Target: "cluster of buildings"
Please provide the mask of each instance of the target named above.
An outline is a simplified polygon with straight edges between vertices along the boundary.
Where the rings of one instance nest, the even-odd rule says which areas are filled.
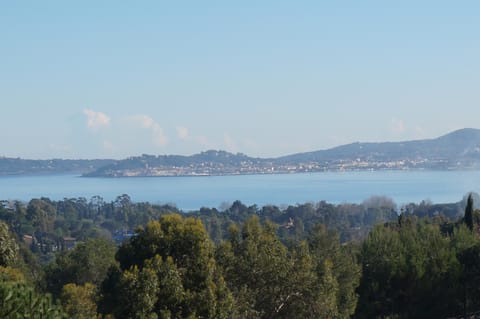
[[[137,168],[121,169],[112,169],[103,173],[103,176],[112,177],[160,176],[203,176],[226,175],[270,174],[298,173],[311,172],[336,171],[382,170],[430,169],[452,169],[459,168],[454,164],[449,163],[444,160],[415,159],[401,160],[374,160],[356,159],[354,160],[340,160],[321,162],[310,162],[290,164],[281,164],[273,162],[252,162],[246,161],[236,165],[227,165],[222,163],[204,162],[187,166],[161,166],[155,167],[149,166],[145,166]]]

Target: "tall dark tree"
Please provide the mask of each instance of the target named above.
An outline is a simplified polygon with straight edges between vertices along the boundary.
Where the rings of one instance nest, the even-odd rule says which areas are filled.
[[[473,223],[474,225],[473,216],[474,210],[473,203],[473,199],[472,194],[469,194],[467,201],[467,204],[465,210],[464,221],[465,223],[472,232],[473,230]]]

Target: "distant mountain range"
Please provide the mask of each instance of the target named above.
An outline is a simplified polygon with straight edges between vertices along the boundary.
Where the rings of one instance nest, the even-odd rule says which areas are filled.
[[[69,173],[80,173],[84,176],[111,177],[138,176],[178,176],[264,174],[346,170],[425,169],[447,170],[458,169],[480,169],[480,129],[462,129],[434,139],[430,139],[400,142],[366,143],[354,143],[325,150],[296,154],[275,158],[255,158],[245,155],[212,150],[189,156],[171,155],[145,155],[119,160],[30,160],[7,158],[0,158],[0,174]]]

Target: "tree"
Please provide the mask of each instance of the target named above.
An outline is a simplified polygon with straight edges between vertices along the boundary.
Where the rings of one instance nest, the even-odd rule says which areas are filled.
[[[158,318],[154,311],[154,307],[158,300],[159,284],[155,271],[147,267],[140,269],[136,266],[132,266],[130,269],[123,272],[119,287],[119,299],[121,302],[121,307],[117,316],[129,319],[137,319]]]
[[[337,296],[339,288],[338,282],[335,277],[333,273],[333,263],[328,259],[323,262],[321,266],[322,270],[322,275],[319,284],[319,295],[318,293],[319,301],[317,307],[318,318],[340,318],[339,308],[337,302]]]
[[[465,223],[471,231],[473,231],[474,221],[474,206],[472,194],[469,194],[467,201],[467,206],[466,204],[464,219]]]
[[[164,215],[157,221],[148,222],[145,229],[139,229],[136,235],[120,247],[117,256],[120,266],[121,275],[118,286],[125,293],[135,292],[136,296],[129,300],[123,300],[119,308],[110,310],[122,313],[127,312],[132,316],[138,315],[147,318],[154,314],[161,318],[185,318],[189,317],[210,318],[229,318],[232,313],[233,301],[214,259],[213,243],[209,240],[206,230],[199,219],[191,218],[183,218],[179,215]],[[109,284],[109,291],[103,291],[113,300],[122,300],[121,295],[115,296],[116,285]],[[145,311],[138,309],[137,304],[142,304]],[[111,277],[117,276],[112,272]]]
[[[0,281],[0,318],[8,319],[27,318],[34,318],[55,319],[68,318],[60,306],[53,303],[50,294],[45,295],[37,293],[34,289],[23,282]]]
[[[308,240],[309,247],[315,262],[317,275],[321,282],[331,282],[336,288],[329,291],[332,296],[325,296],[325,298],[334,298],[337,309],[337,314],[329,317],[336,318],[349,318],[355,311],[357,304],[358,297],[356,290],[360,281],[361,269],[355,256],[356,252],[351,245],[342,245],[337,232],[328,230],[325,225],[317,224],[311,230],[307,240]]]
[[[360,296],[356,318],[374,318],[393,317],[408,318],[443,317],[457,314],[459,310],[458,303],[458,262],[448,237],[443,236],[438,225],[429,224],[423,221],[416,222],[403,215],[398,224],[382,225],[376,226],[362,245],[361,257],[363,274],[358,291]]]
[[[46,269],[46,281],[48,290],[58,296],[62,290],[63,286],[69,283],[74,283],[78,285],[83,285],[87,283],[91,283],[98,287],[106,277],[109,268],[116,263],[114,256],[116,251],[115,247],[112,243],[102,239],[91,239],[83,243],[79,244],[71,251],[62,252],[56,257],[55,261],[48,265]]]
[[[40,199],[32,199],[27,206],[26,217],[38,230],[41,234],[42,233],[48,232],[53,230],[53,222],[56,216],[56,209],[52,202],[47,198],[42,198]]]
[[[316,270],[315,264],[307,242],[300,242],[290,250],[281,242],[276,234],[277,229],[275,225],[269,222],[262,226],[257,216],[253,216],[244,223],[240,231],[236,226],[231,227],[229,240],[221,244],[217,250],[217,260],[224,270],[226,280],[236,299],[237,313],[238,318],[319,318],[324,312],[328,303],[331,309],[336,309],[335,291],[331,291],[325,287],[330,287],[329,277],[331,268],[325,269],[326,276],[320,278]],[[334,305],[329,302],[333,293]]]
[[[471,311],[478,311],[480,308],[480,244],[478,243],[458,253],[458,259],[462,267],[461,281],[463,285],[463,300],[464,312],[467,313]]]
[[[78,285],[71,283],[64,286],[60,298],[61,302],[63,306],[64,311],[68,314],[69,318],[74,319],[87,319],[96,318],[97,314],[96,297],[96,289],[94,285],[90,283],[86,283],[85,285]]]
[[[18,258],[19,248],[14,238],[10,232],[8,226],[4,222],[0,221],[0,266],[9,266],[13,265],[17,262]]]

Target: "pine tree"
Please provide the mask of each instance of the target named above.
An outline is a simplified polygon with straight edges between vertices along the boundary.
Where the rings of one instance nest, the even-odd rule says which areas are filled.
[[[465,210],[464,221],[470,230],[471,231],[473,231],[473,201],[472,194],[469,194],[467,201],[467,204]]]

